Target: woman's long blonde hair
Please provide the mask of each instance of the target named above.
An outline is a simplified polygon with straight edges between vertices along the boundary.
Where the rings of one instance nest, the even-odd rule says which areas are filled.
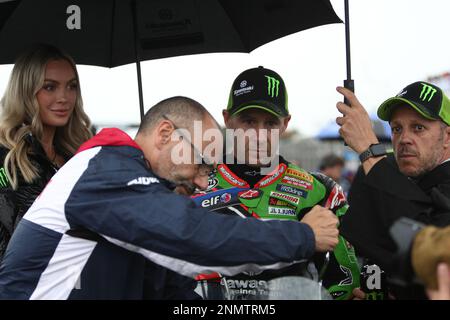
[[[65,126],[56,128],[53,143],[58,151],[65,156],[73,155],[81,144],[91,137],[90,121],[83,109],[79,78],[75,63],[71,57],[59,49],[51,45],[39,44],[29,49],[17,59],[13,69],[4,95],[0,102],[0,144],[9,149],[3,164],[7,177],[13,188],[17,190],[19,179],[19,171],[25,182],[32,183],[39,175],[38,169],[30,160],[31,147],[26,138],[30,134],[40,142],[43,134],[43,125],[39,111],[40,110],[36,95],[43,85],[47,63],[52,60],[65,60],[70,63],[75,73],[78,84],[76,103],[73,112]]]

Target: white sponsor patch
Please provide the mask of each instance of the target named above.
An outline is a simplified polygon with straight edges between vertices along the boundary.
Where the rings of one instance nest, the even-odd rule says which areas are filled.
[[[277,170],[273,175],[269,176],[266,178],[257,183],[257,186],[260,187],[264,187],[268,185],[269,185],[282,174],[283,174],[286,168],[286,166],[284,165],[280,165]]]
[[[228,182],[234,185],[240,186],[242,187],[246,185],[247,183],[243,181],[239,181],[230,174],[225,167],[219,167],[219,170],[220,172]]]
[[[284,215],[295,216],[296,214],[295,210],[294,209],[286,208],[272,207],[268,207],[269,211],[269,214],[276,215]]]
[[[153,177],[139,177],[127,183],[127,186],[134,185],[149,185],[154,183],[158,183],[160,182],[157,178]]]
[[[302,180],[289,176],[285,175],[282,180],[282,183],[286,183],[291,185],[300,187],[304,188],[308,190],[312,190],[313,188],[312,184],[306,181]]]
[[[235,97],[242,95],[242,94],[246,94],[253,91],[254,90],[254,86],[250,86],[236,90],[234,90],[234,96],[237,96]]]

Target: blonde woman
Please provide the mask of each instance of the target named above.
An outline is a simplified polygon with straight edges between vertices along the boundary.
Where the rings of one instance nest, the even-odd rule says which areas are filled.
[[[72,58],[57,48],[49,45],[40,44],[31,48],[17,59],[4,95],[0,102],[0,260],[3,255],[12,232],[19,221],[56,171],[76,152],[77,148],[91,136],[89,119],[83,109],[78,75],[75,64]]]

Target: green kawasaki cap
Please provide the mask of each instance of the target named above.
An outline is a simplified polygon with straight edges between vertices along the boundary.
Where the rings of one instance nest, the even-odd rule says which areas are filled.
[[[441,120],[448,125],[450,125],[450,101],[440,88],[432,84],[421,81],[419,82],[415,82],[407,86],[398,94],[382,103],[378,109],[377,114],[379,118],[386,121],[390,121],[391,116],[395,106],[402,104],[407,104],[413,108],[425,118],[433,120]]]

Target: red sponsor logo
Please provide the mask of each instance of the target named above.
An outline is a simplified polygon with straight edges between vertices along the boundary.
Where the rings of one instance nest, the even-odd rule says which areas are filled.
[[[272,197],[287,201],[288,202],[292,203],[296,205],[299,204],[299,198],[297,197],[292,196],[285,194],[273,191],[270,194]]]
[[[244,181],[240,179],[236,176],[224,165],[220,165],[218,168],[219,172],[226,181],[231,184],[235,186],[246,187],[249,185]]]
[[[260,190],[252,189],[251,190],[243,191],[238,193],[238,197],[244,199],[251,199],[258,198],[261,194]]]
[[[283,174],[286,169],[287,166],[284,164],[280,164],[274,172],[273,174],[269,174],[266,178],[264,178],[258,182],[258,183],[254,186],[258,188],[265,187],[271,184],[276,180]]]
[[[270,197],[269,200],[269,205],[271,206],[282,207],[286,207],[296,209],[296,206],[293,205],[283,200],[278,199]]]
[[[341,187],[337,185],[335,185],[328,198],[326,202],[325,207],[331,210],[331,209],[338,208],[344,204],[345,204],[346,200],[345,195]]]
[[[289,176],[284,176],[282,180],[282,183],[290,184],[291,185],[304,188],[308,190],[312,190],[313,188],[313,187],[312,183]]]

